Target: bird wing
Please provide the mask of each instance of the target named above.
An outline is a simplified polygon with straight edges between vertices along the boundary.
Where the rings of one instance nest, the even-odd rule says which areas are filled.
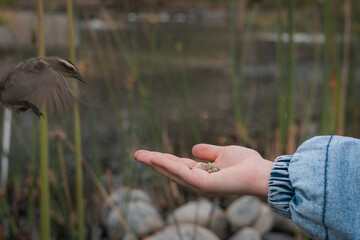
[[[39,107],[45,107],[50,112],[57,112],[65,110],[75,98],[72,90],[66,77],[57,71],[48,67],[46,62],[42,61],[38,59],[30,61],[26,61],[18,65],[4,77],[0,83],[0,87],[3,86],[1,97],[1,102],[5,104],[10,103],[15,100],[25,100]]]

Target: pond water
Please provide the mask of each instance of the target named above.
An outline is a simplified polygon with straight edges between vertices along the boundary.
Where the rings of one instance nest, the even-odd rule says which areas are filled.
[[[155,21],[135,13],[125,14],[113,14],[118,17],[110,24],[98,18],[82,17],[77,25],[78,41],[77,52],[78,64],[89,83],[79,86],[85,93],[82,98],[81,119],[84,156],[90,159],[97,157],[103,168],[109,168],[116,172],[122,171],[126,159],[131,159],[131,152],[139,148],[145,148],[159,150],[172,150],[178,154],[189,155],[192,145],[201,141],[216,144],[233,144],[238,142],[234,133],[234,112],[232,96],[234,91],[241,94],[243,119],[252,137],[260,141],[276,125],[278,80],[277,49],[273,37],[275,33],[263,33],[246,31],[237,43],[243,49],[234,54],[232,47],[234,36],[228,12],[214,12],[203,17],[184,13],[150,15]],[[308,88],[313,80],[320,82],[321,76],[319,70],[313,68],[314,45],[308,42],[296,44],[296,52],[295,93],[299,108],[297,114],[301,117],[304,101],[308,96]],[[36,121],[30,114],[15,117],[22,136],[15,136],[13,148],[18,148],[31,137],[31,122]],[[71,117],[50,117],[50,129],[60,128],[72,136]],[[23,58],[36,55],[36,50],[29,47],[12,51],[3,49],[3,56],[13,56],[15,52]],[[241,89],[233,89],[232,84],[232,71],[233,65],[242,80]],[[60,46],[48,48],[48,55],[68,56],[66,48]],[[28,161],[18,154],[14,154],[19,162]],[[73,154],[69,152],[66,156],[71,165]],[[233,54],[238,59],[234,65],[232,58]],[[55,146],[51,145],[54,154]]]
[[[123,110],[129,109],[127,80],[134,84],[134,97],[136,111],[143,111],[140,100],[142,90],[148,94],[146,98],[151,103],[153,114],[162,124],[175,146],[180,146],[178,140],[185,136],[188,148],[199,140],[194,137],[194,130],[188,125],[195,124],[202,141],[214,143],[219,143],[219,139],[230,137],[234,128],[232,90],[232,69],[233,65],[231,43],[233,36],[229,18],[225,15],[223,19],[213,24],[203,21],[169,22],[165,23],[133,22],[125,21],[116,33],[110,28],[96,29],[102,24],[96,23],[95,27],[85,21],[81,24],[82,28],[81,33],[81,57],[95,59],[94,47],[90,31],[96,32],[98,44],[102,50],[113,86],[117,86],[123,103]],[[242,94],[244,119],[255,134],[262,134],[264,125],[272,125],[276,119],[277,109],[278,71],[276,42],[258,33],[248,32],[238,45],[242,46],[244,53],[243,60],[237,60],[236,68],[242,79],[242,89],[237,90]],[[296,93],[300,99],[307,94],[306,89],[312,80],[320,81],[321,75],[313,66],[314,45],[305,43],[297,44]],[[91,83],[97,85],[96,91],[100,91],[104,84],[100,74]],[[109,99],[101,99],[107,101],[100,105],[110,106]],[[103,96],[105,92],[93,94]],[[89,31],[89,25],[95,29]],[[229,138],[228,144],[234,141]]]

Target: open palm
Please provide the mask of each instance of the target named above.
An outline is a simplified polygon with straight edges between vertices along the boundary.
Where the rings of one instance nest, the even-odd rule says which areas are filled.
[[[263,159],[259,153],[251,149],[239,146],[218,146],[206,144],[199,144],[194,146],[192,151],[195,158],[202,160],[210,161],[216,166],[220,168],[220,171],[211,173],[198,168],[201,163],[188,158],[181,158],[170,154],[143,150],[137,151],[134,155],[135,159],[152,167],[165,176],[179,184],[193,189],[200,192],[208,194],[249,194],[267,197],[267,186],[273,162]]]

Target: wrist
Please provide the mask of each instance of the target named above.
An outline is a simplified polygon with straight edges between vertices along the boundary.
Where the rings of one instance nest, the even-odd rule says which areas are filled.
[[[264,199],[267,199],[268,193],[268,186],[271,170],[273,166],[273,162],[262,158],[255,164],[254,169],[254,175],[248,180],[250,180],[249,184],[250,188],[249,190],[249,194],[258,196]]]

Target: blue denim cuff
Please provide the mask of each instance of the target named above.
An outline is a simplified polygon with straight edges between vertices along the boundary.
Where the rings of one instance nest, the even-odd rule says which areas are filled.
[[[291,158],[292,160],[292,155],[284,155],[276,158],[273,166],[269,180],[268,191],[268,203],[272,210],[276,212],[280,215],[284,217],[291,218],[289,206],[291,200],[294,195],[294,190],[290,182],[289,177],[288,169]]]

